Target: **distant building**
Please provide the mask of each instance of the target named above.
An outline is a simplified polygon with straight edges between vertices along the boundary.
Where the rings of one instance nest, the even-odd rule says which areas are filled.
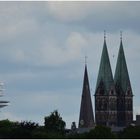
[[[133,121],[133,95],[131,85],[127,68],[127,66],[124,53],[122,41],[121,39],[119,52],[118,56],[116,69],[114,79],[115,86],[117,94],[117,125],[120,126],[126,126],[130,125]]]
[[[79,123],[78,128],[80,129],[77,129],[81,132],[82,131],[84,131],[84,132],[89,130],[94,127],[94,118],[92,104],[90,92],[89,80],[88,79],[87,65],[85,65],[85,70],[84,74],[83,87],[82,93],[81,104],[80,110]]]
[[[103,125],[108,126],[112,128],[112,131],[119,131],[133,123],[133,95],[127,67],[123,46],[122,39],[122,34],[120,40],[120,45],[117,62],[114,78],[112,72],[109,57],[106,42],[106,38],[104,34],[104,41],[102,53],[101,58],[98,75],[95,92],[95,121],[94,123],[94,118],[91,99],[89,82],[88,77],[87,69],[87,65],[85,65],[85,69],[83,85],[81,104],[78,130],[82,131],[84,132],[89,130],[92,128],[94,128],[95,124],[98,125]],[[140,124],[140,116],[137,116],[137,124]]]
[[[136,125],[140,125],[140,115],[136,115]]]
[[[112,73],[111,67],[109,59],[107,47],[106,42],[106,40],[104,40],[103,50],[102,53],[100,65],[99,70],[96,87],[95,94],[95,114],[96,124],[101,125],[112,126],[116,126],[117,124],[117,94],[115,88],[115,86]]]
[[[104,38],[104,42],[103,49],[101,59],[98,76],[95,93],[95,116],[96,124],[100,125],[104,125],[112,127],[113,126],[119,127],[123,127],[127,126],[131,124],[133,120],[133,97],[130,80],[129,81],[129,76],[126,63],[123,47],[122,40],[122,36],[121,38],[120,47],[117,62],[114,79],[113,78],[111,67],[110,63],[107,48],[106,41]]]
[[[76,127],[76,123],[74,122],[72,122],[71,129],[72,132],[75,133],[77,129]]]

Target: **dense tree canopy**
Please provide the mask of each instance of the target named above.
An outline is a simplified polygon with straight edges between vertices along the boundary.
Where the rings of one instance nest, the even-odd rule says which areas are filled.
[[[97,125],[94,129],[93,129],[87,134],[87,138],[95,138],[102,139],[115,138],[115,135],[111,132],[111,128],[104,126]]]
[[[12,122],[8,120],[4,120],[0,121],[0,138],[30,138],[32,137],[31,133],[34,131],[32,130],[35,130],[38,126],[39,125],[33,122],[28,121],[18,122]]]
[[[114,134],[109,127],[101,126],[97,125],[93,130],[92,128],[89,132],[81,133],[83,134],[77,133],[75,130],[74,132],[65,130],[65,123],[60,116],[60,115],[57,111],[53,111],[49,116],[45,117],[45,119],[44,126],[39,126],[37,123],[29,121],[15,122],[14,122],[7,120],[1,120],[0,123],[0,138],[3,139],[7,138],[8,139],[12,138],[19,139],[31,138],[38,139],[44,139],[50,138],[48,139],[55,138],[61,138],[86,139],[98,139],[121,138],[127,138],[131,139],[136,138],[140,138],[140,126],[130,126],[126,128],[122,131],[117,134]]]
[[[50,116],[45,117],[45,127],[48,131],[52,131],[55,132],[53,131],[58,132],[64,132],[66,124],[65,123],[62,119],[62,117],[60,117],[60,115],[57,110],[53,112],[52,112]]]
[[[134,138],[139,139],[140,139],[140,126],[130,126],[124,129],[124,130],[119,133],[119,138],[123,138],[132,139],[136,139]]]

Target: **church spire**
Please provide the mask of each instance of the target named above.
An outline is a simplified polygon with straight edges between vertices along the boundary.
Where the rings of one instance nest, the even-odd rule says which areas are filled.
[[[87,58],[89,57],[85,56],[85,67],[87,64]]]
[[[117,125],[120,126],[127,126],[131,124],[133,120],[133,96],[132,92],[131,85],[127,68],[127,66],[124,52],[122,40],[122,31],[120,34],[120,46],[117,61],[115,73],[114,80],[117,96]]]
[[[106,31],[104,29],[104,41],[106,41]]]
[[[123,47],[122,38],[122,31],[120,34],[120,46],[118,56],[116,68],[115,72],[114,81],[116,86],[116,90],[121,90],[121,92],[125,94],[129,87],[129,90],[131,90],[131,85],[128,72],[126,61]]]
[[[85,64],[85,70],[84,74],[83,87],[82,93],[81,106],[80,110],[79,123],[79,128],[89,128],[94,126],[94,120],[93,111],[91,97],[90,93],[90,89],[88,77],[87,66],[87,64]]]
[[[122,31],[120,31],[120,40],[122,43]]]
[[[113,79],[111,67],[109,59],[109,58],[106,42],[106,34],[104,30],[104,43],[102,53],[100,64],[98,76],[97,80],[96,89],[96,93],[97,91],[100,86],[100,85],[104,86],[104,94],[108,94],[110,89],[113,85]]]

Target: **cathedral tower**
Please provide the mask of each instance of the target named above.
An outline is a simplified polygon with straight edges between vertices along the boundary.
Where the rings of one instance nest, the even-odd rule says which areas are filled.
[[[93,111],[91,98],[90,91],[89,81],[88,78],[87,65],[85,65],[85,70],[84,74],[83,87],[82,93],[81,106],[80,110],[79,123],[79,128],[92,128],[94,125],[94,120]]]
[[[117,125],[117,100],[115,88],[113,77],[111,69],[111,67],[109,59],[105,35],[104,37],[104,43],[102,53],[99,70],[96,87],[95,92],[95,114],[96,124],[98,125],[115,126]]]
[[[117,95],[117,122],[118,126],[126,126],[132,123],[133,117],[133,96],[132,92],[131,85],[127,68],[127,66],[126,62],[123,47],[122,38],[121,36],[120,46],[118,56],[116,68],[115,73],[114,79]]]

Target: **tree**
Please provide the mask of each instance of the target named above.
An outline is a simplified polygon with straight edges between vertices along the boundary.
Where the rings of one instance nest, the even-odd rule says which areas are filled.
[[[44,126],[40,126],[32,132],[32,138],[35,139],[48,139],[49,138],[48,134],[44,128]]]
[[[115,138],[115,135],[111,132],[111,128],[105,126],[97,125],[94,129],[90,130],[91,131],[87,134],[87,138],[90,138],[103,139],[101,138],[106,139],[111,138]]]
[[[119,134],[119,138],[123,138],[132,139],[136,139],[134,138],[139,139],[140,139],[140,126],[130,126],[126,128],[121,132]]]
[[[78,134],[80,133],[71,133],[66,136],[67,139],[87,139],[88,137],[88,132],[86,132],[82,133]]]
[[[29,121],[22,121],[22,122],[18,124],[21,128],[26,129],[32,130],[38,127],[39,126],[38,123],[33,122]]]
[[[0,138],[10,138],[11,136],[12,131],[15,125],[15,123],[10,121],[7,119],[5,120],[1,120],[0,123]]]
[[[11,138],[32,138],[32,132],[38,128],[38,124],[34,122],[28,121],[23,121],[21,122],[16,122],[13,129],[12,128],[12,133],[10,133]]]
[[[62,117],[60,117],[60,115],[56,109],[54,112],[52,112],[50,116],[45,117],[45,127],[47,131],[52,132],[64,133],[66,124],[65,123],[62,119]]]

